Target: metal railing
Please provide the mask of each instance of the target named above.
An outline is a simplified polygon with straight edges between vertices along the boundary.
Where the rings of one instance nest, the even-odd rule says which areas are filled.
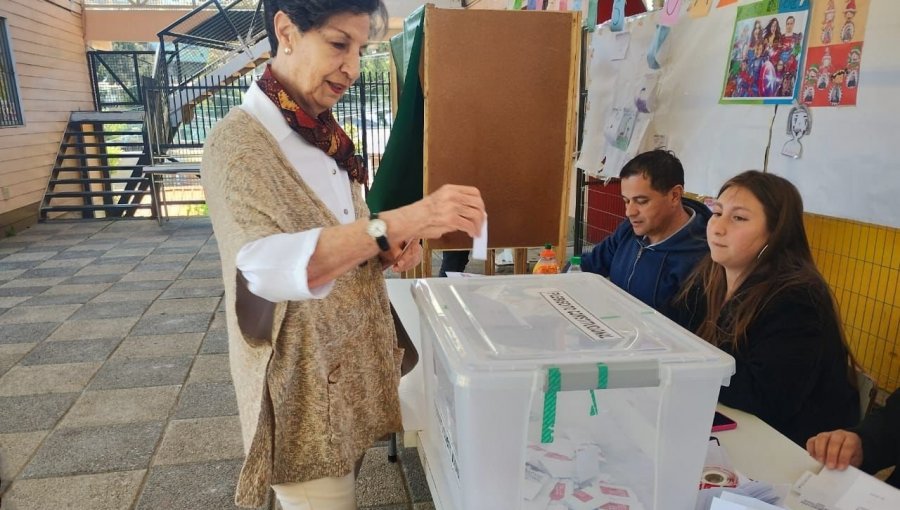
[[[202,0],[84,0],[84,7],[88,9],[94,8],[111,9],[131,9],[135,8],[146,9],[163,9],[180,8],[195,7],[204,1]]]
[[[267,38],[261,0],[233,0],[225,4],[220,0],[206,0],[188,13],[158,33],[159,41],[156,70],[153,77],[158,81],[173,85],[186,85],[196,78],[210,74],[240,53],[252,54],[254,45]]]
[[[241,104],[245,93],[254,80],[254,76],[247,75],[230,81],[220,76],[209,76],[196,79],[190,85],[180,86],[156,82],[148,78],[143,85],[148,134],[155,165],[169,162],[198,162],[208,133],[217,121],[224,117],[232,108]],[[390,77],[388,73],[373,73],[362,75],[333,109],[337,121],[353,140],[358,154],[364,155],[368,166],[373,171],[378,166],[389,136],[393,121],[390,105]]]
[[[156,51],[99,51],[95,50],[87,52],[88,61],[95,107],[97,111],[130,111],[143,109],[143,94],[141,77],[152,75]]]
[[[16,79],[14,72],[14,65],[11,53],[5,18],[0,18],[0,127],[17,126],[23,125],[24,121]]]

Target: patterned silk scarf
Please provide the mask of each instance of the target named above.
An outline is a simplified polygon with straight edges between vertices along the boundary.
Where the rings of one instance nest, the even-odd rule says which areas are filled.
[[[257,80],[257,86],[279,107],[286,122],[296,132],[306,141],[322,150],[329,156],[334,158],[339,167],[348,172],[350,180],[367,186],[368,174],[364,166],[362,157],[356,154],[353,142],[335,120],[331,110],[327,110],[316,117],[311,116],[301,109],[271,72],[271,67],[267,66],[263,76]]]

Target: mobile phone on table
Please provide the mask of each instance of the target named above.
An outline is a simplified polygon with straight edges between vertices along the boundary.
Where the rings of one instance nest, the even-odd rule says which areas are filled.
[[[737,428],[737,423],[730,418],[719,412],[715,412],[714,418],[712,426],[712,432],[716,432],[730,430]]]

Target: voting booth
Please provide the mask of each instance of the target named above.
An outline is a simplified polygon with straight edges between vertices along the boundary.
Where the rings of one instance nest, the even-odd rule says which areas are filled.
[[[425,429],[420,436],[436,483],[453,508],[470,510],[523,509],[596,509],[693,510],[719,388],[728,383],[734,371],[734,360],[595,274],[419,280],[412,290],[420,315],[425,385]]]

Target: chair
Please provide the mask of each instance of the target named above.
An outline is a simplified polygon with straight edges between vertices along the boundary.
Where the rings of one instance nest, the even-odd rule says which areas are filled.
[[[860,399],[861,418],[864,418],[868,413],[874,404],[877,393],[877,387],[875,381],[870,375],[863,371],[860,367],[856,367],[856,378]]]

